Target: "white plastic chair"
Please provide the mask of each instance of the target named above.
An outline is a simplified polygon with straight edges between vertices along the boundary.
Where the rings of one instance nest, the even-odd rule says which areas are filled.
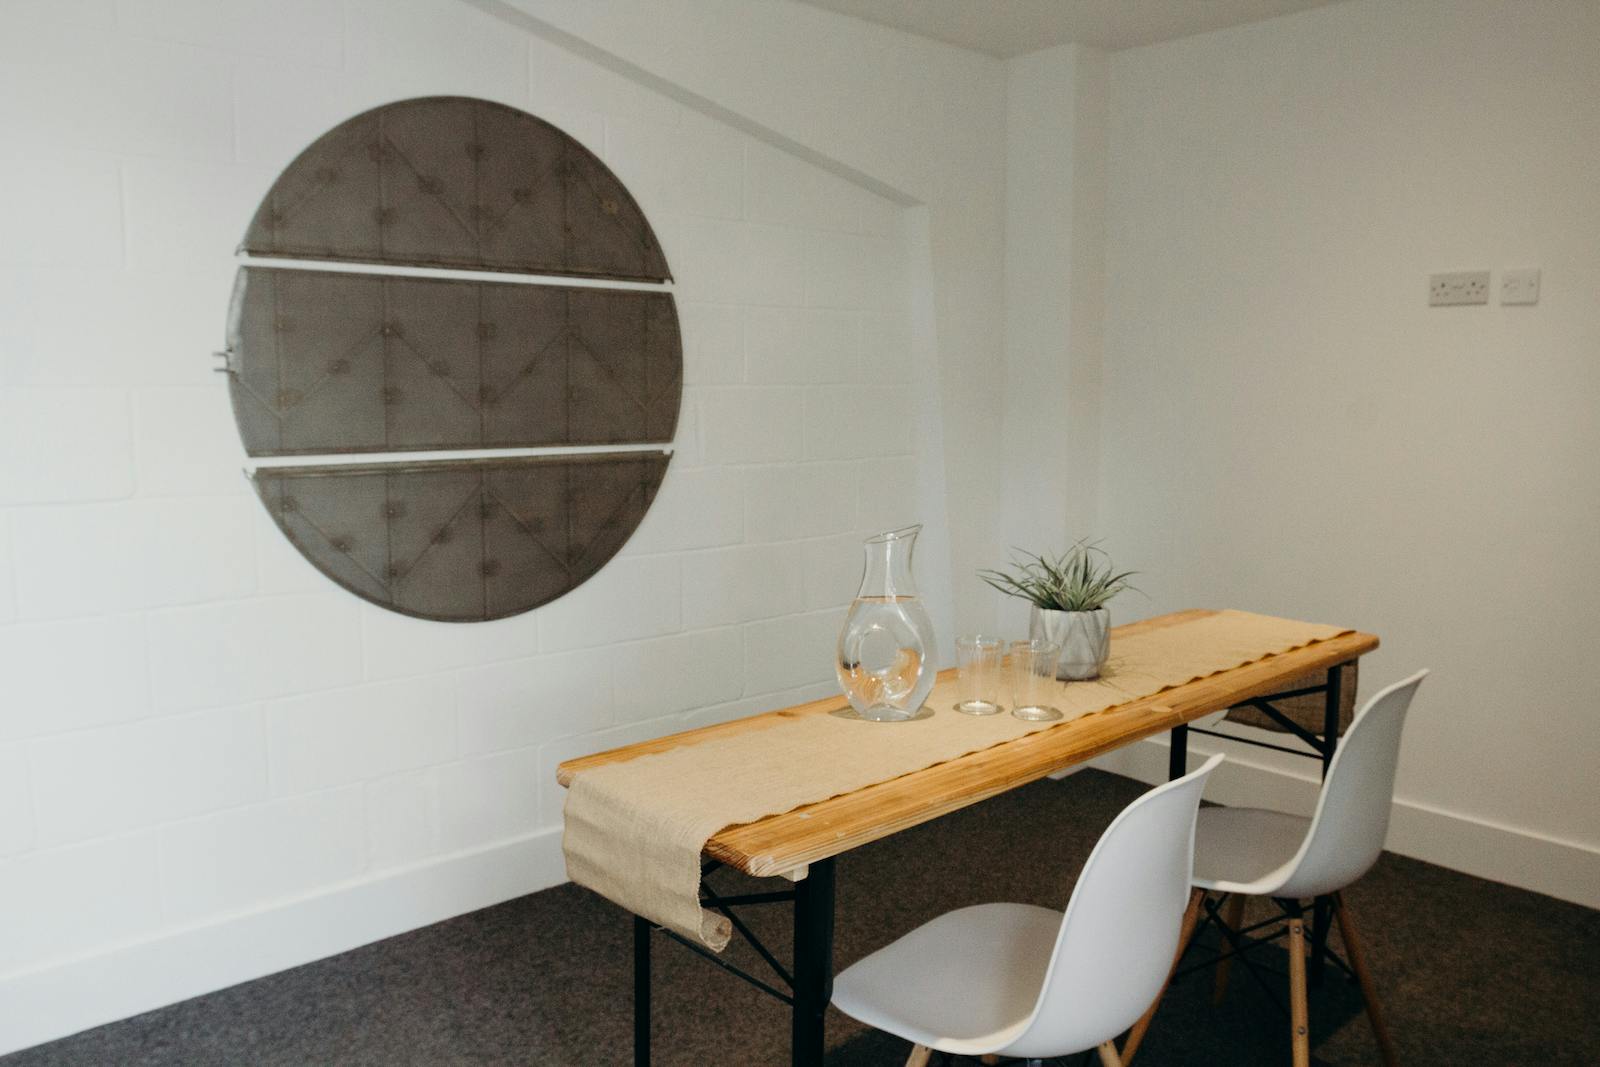
[[[1311,898],[1331,897],[1351,969],[1358,980],[1385,1065],[1397,1063],[1356,932],[1341,891],[1365,874],[1380,856],[1388,828],[1401,733],[1411,700],[1428,672],[1424,670],[1375,694],[1358,712],[1333,757],[1312,818],[1255,808],[1214,807],[1202,810],[1197,818],[1194,892],[1179,949],[1180,956],[1197,923],[1198,907],[1208,892],[1229,898],[1225,923],[1232,937],[1239,926],[1245,897],[1266,896],[1297,903]],[[1288,918],[1292,1044],[1295,1067],[1309,1064],[1304,927],[1297,910]],[[1123,1058],[1130,1061],[1156,1009],[1154,1004],[1123,1045]],[[1218,969],[1216,1000],[1226,991],[1227,970]]]
[[[1111,1067],[1120,1063],[1111,1040],[1132,1024],[1154,999],[1170,968],[1192,872],[1195,815],[1205,780],[1222,758],[1219,754],[1191,774],[1151,790],[1122,811],[1099,840],[1082,871],[1065,912],[1017,903],[984,904],[945,913],[846,969],[834,981],[833,1004],[849,1016],[915,1043],[906,1067],[922,1067],[933,1050],[965,1056],[1000,1054],[1030,1058],[1055,1057],[1098,1047],[1103,1062]]]

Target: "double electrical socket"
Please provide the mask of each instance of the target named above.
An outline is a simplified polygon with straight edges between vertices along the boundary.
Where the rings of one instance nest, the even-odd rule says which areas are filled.
[[[1489,301],[1490,275],[1488,270],[1434,274],[1429,277],[1429,306],[1487,305]],[[1500,304],[1505,305],[1530,305],[1539,303],[1540,270],[1536,268],[1505,270],[1501,278]]]
[[[1471,271],[1430,275],[1429,306],[1483,305],[1488,303],[1490,275],[1489,271]]]

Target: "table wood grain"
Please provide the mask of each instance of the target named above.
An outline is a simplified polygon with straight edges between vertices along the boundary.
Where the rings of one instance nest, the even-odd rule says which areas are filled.
[[[709,839],[704,854],[754,876],[780,876],[993,796],[1126,745],[1280,689],[1288,682],[1364,655],[1378,647],[1377,636],[1353,632],[1223,672],[1085,716],[885,782],[754,822],[725,828]],[[556,771],[563,787],[585,770],[732,734],[766,729],[795,717],[832,713],[845,705],[842,696],[832,697],[564,761]],[[1113,638],[1180,625],[1216,613],[1206,609],[1191,609],[1113,628]],[[946,670],[940,680],[953,678],[954,670]]]

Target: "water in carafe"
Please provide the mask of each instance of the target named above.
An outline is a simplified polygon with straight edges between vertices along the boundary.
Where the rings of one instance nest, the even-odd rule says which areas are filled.
[[[912,577],[912,556],[919,525],[870,537],[864,544],[866,558],[861,586],[839,637],[836,669],[841,688],[855,711],[864,718],[881,721],[910,719],[918,714],[934,684],[936,672],[930,658],[935,644],[931,621],[918,595]]]

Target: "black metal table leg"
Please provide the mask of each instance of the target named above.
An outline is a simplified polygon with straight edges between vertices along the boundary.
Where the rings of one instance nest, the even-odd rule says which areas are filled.
[[[833,980],[833,953],[835,890],[834,859],[811,863],[807,877],[797,882],[794,909],[794,996],[792,1022],[791,1060],[794,1067],[822,1067],[825,1047],[825,1011],[831,999]]]
[[[642,917],[634,916],[634,1067],[649,1067],[651,1055],[651,946],[652,924]]]
[[[1322,776],[1325,780],[1338,744],[1341,697],[1342,665],[1336,665],[1328,669],[1325,699],[1322,762]]]
[[[1189,729],[1188,724],[1182,724],[1175,727],[1170,731],[1169,754],[1169,780],[1176,780],[1186,774],[1187,758],[1187,744]]]
[[[1341,701],[1342,665],[1334,665],[1327,673],[1322,741],[1322,778],[1325,780],[1338,744]],[[1311,935],[1311,955],[1309,977],[1311,986],[1320,986],[1323,981],[1327,952],[1327,944],[1333,917],[1332,898],[1325,896],[1315,899]]]

